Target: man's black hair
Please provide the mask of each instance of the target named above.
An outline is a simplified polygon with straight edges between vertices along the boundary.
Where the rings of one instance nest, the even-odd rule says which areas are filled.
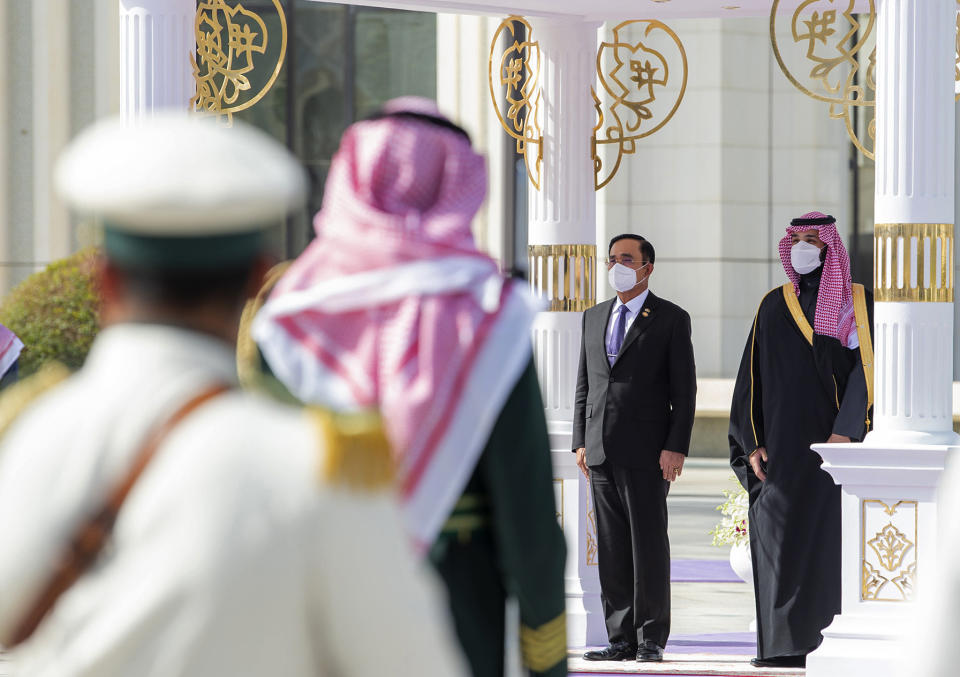
[[[655,263],[655,251],[653,245],[643,237],[639,235],[631,233],[624,233],[615,236],[611,239],[608,248],[608,255],[615,243],[624,239],[630,239],[640,242],[640,249],[644,260],[652,264]]]
[[[189,310],[210,302],[220,304],[226,307],[235,307],[244,302],[253,267],[246,263],[240,266],[211,270],[172,270],[117,266],[122,274],[125,288],[135,297],[145,303],[162,305],[171,308]]]

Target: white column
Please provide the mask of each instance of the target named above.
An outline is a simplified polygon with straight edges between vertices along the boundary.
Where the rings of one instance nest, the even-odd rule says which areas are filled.
[[[38,0],[32,7],[33,37],[33,141],[34,161],[33,200],[33,260],[38,264],[67,256],[71,252],[72,234],[68,210],[56,195],[52,187],[52,169],[60,152],[70,139],[70,103],[69,34],[70,6],[66,0]]]
[[[600,602],[596,558],[596,534],[586,482],[577,468],[571,446],[574,395],[578,365],[582,310],[596,302],[596,202],[590,140],[596,117],[589,89],[595,80],[598,24],[572,19],[533,20],[531,39],[540,43],[541,55],[540,81],[542,96],[543,163],[539,190],[529,187],[530,276],[532,285],[550,305],[551,310],[540,314],[534,325],[534,347],[545,402],[561,508],[561,518],[568,545],[567,589],[568,642],[572,646],[604,645],[607,641]]]
[[[7,262],[11,260],[10,239],[14,228],[10,218],[10,195],[9,184],[12,167],[11,158],[11,145],[6,132],[0,132],[0,217],[7,221],[9,225],[0,231],[0,262]],[[0,64],[0,130],[9,130],[11,126],[10,103],[10,59],[5,59]],[[5,2],[0,1],[0,35],[6,35],[12,24],[8,19],[8,9]],[[9,275],[8,268],[0,263],[0,294],[5,294],[9,289]]]
[[[954,104],[955,0],[881,0],[878,4],[875,236],[875,429],[862,444],[813,446],[824,458],[824,467],[843,488],[843,525],[842,612],[824,633],[825,643],[809,657],[807,675],[882,676],[895,671],[896,640],[903,635],[910,617],[914,589],[937,556],[935,492],[947,454],[960,440],[952,431],[953,254],[955,109]]]
[[[194,28],[196,0],[119,0],[120,24],[120,44],[121,116],[128,123],[162,109],[179,109],[185,112],[189,110],[195,91],[190,58],[196,47]]]
[[[474,147],[487,157],[489,177],[487,197],[472,224],[473,232],[478,246],[507,267],[513,262],[506,260],[503,173],[497,169],[504,166],[504,151],[508,148],[504,133],[492,108],[487,84],[488,58],[490,36],[495,33],[500,20],[490,17],[437,13],[437,102],[441,112],[449,116],[470,133]],[[512,171],[508,180],[513,181]]]

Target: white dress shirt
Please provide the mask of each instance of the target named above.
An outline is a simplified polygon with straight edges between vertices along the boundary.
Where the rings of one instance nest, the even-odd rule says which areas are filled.
[[[611,344],[620,306],[626,305],[626,317],[624,339],[629,332],[631,326],[643,307],[649,294],[649,289],[645,289],[642,293],[625,304],[617,297],[612,310],[607,328],[605,345],[609,348]]]

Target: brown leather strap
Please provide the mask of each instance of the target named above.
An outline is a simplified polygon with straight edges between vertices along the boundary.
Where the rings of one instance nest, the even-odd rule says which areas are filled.
[[[111,534],[117,516],[126,498],[166,437],[184,418],[204,403],[230,389],[228,385],[218,384],[206,389],[185,403],[164,422],[153,430],[135,455],[131,468],[121,482],[115,487],[102,507],[80,526],[61,556],[58,566],[18,626],[7,648],[12,648],[29,638],[62,594],[70,588],[95,562]]]

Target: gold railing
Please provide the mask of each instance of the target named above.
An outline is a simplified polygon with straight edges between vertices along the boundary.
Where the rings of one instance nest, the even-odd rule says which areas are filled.
[[[864,156],[874,160],[876,95],[876,30],[877,16],[875,0],[867,0],[867,12],[860,14],[854,12],[854,2],[838,7],[815,0],[803,0],[791,15],[780,12],[781,0],[772,0],[769,28],[771,44],[775,58],[785,77],[800,91],[814,99],[828,104],[830,118],[843,120],[850,140]],[[855,126],[854,109],[859,109],[862,122]],[[778,39],[778,28],[788,38],[781,43]],[[789,25],[780,27],[790,15]],[[790,69],[791,63],[796,69],[796,74]]]
[[[280,45],[275,57],[268,58],[268,47],[271,37],[265,19],[257,12],[244,7],[243,2],[222,0],[199,0],[195,18],[196,55],[190,55],[196,87],[196,95],[191,103],[194,110],[219,116],[227,126],[231,125],[233,114],[251,107],[263,98],[275,83],[282,69],[287,47],[287,26],[283,6],[280,0],[271,0],[278,18]],[[261,87],[254,89],[250,77],[253,70],[270,73]]]
[[[597,53],[596,66],[597,80],[602,87],[591,91],[597,118],[591,142],[591,156],[594,164],[595,190],[599,191],[608,184],[618,172],[625,155],[634,155],[638,148],[637,142],[657,132],[672,119],[684,98],[688,75],[688,63],[682,41],[668,25],[656,20],[627,20],[613,28],[611,38],[602,42]],[[605,166],[602,149],[609,150],[609,166]]]
[[[581,312],[596,304],[596,279],[597,257],[595,245],[529,245],[528,252],[530,283],[533,292],[542,298],[549,300],[549,310],[559,312]]]
[[[510,16],[502,21],[492,39],[488,65],[488,82],[490,95],[497,118],[504,131],[515,140],[516,153],[523,156],[530,183],[539,191],[543,158],[543,136],[540,124],[542,94],[539,83],[540,71],[540,47],[538,42],[533,40],[533,27],[520,16]],[[503,38],[509,33],[510,40]]]
[[[906,223],[875,224],[874,248],[875,266],[875,300],[883,302],[941,302],[952,303],[954,298],[954,241],[952,224]]]

